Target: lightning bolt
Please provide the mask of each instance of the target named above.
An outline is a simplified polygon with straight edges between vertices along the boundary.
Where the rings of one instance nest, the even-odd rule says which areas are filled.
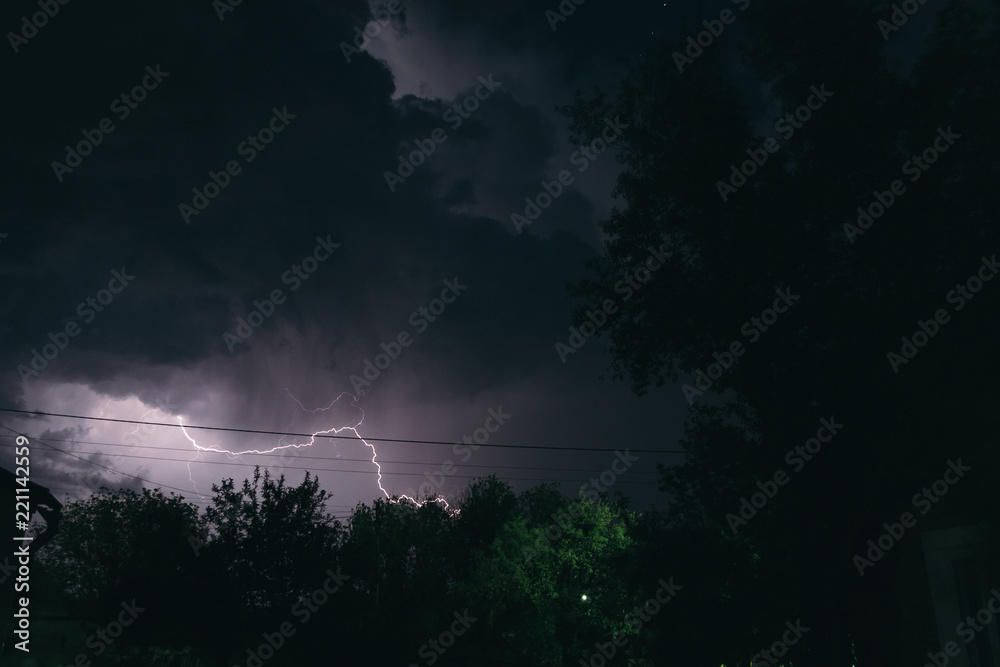
[[[186,463],[189,479],[195,492],[203,499],[207,497],[199,491],[197,487],[197,484],[193,477],[193,472],[190,464],[197,460],[202,460],[202,450],[190,436],[189,437],[181,422],[181,429],[186,438],[193,444],[197,451],[194,457]],[[178,418],[178,419],[180,423],[180,418]]]
[[[378,487],[388,501],[394,503],[406,500],[419,507],[432,500],[419,501],[406,495],[399,496],[399,501],[395,500],[382,484],[382,472],[375,447],[361,436],[357,429],[364,422],[365,412],[357,403],[360,397],[364,395],[364,390],[360,391],[358,395],[354,395],[349,392],[343,392],[327,406],[309,410],[285,388],[283,389],[302,410],[311,414],[328,411],[345,396],[351,396],[350,406],[358,409],[361,415],[356,423],[313,432],[308,442],[304,443],[279,444],[267,449],[253,449],[234,451],[199,445],[186,431],[181,417],[177,418],[184,436],[190,441],[197,452],[196,457],[188,462],[189,477],[197,493],[197,488],[191,475],[191,463],[200,459],[202,452],[224,453],[231,458],[239,458],[243,455],[254,454],[270,454],[278,451],[312,447],[315,443],[316,437],[322,435],[338,435],[347,430],[373,451],[371,460],[375,467]],[[452,514],[458,514],[460,510],[451,508],[446,499],[438,497],[433,501],[443,503],[445,510]],[[335,444],[333,444],[339,459],[340,453]],[[278,442],[280,443],[289,436],[282,436]]]
[[[317,412],[329,410],[343,395],[334,400],[335,401],[325,408],[317,408],[313,410],[309,410],[296,398],[292,395],[288,388],[283,388],[283,390],[303,411],[312,414]],[[331,440],[335,450],[337,458],[341,457],[339,449],[335,440]],[[295,422],[295,417],[293,416],[285,430],[291,429]],[[358,397],[354,397],[353,403],[356,403],[357,398],[364,394],[362,389]],[[287,436],[282,436],[278,443],[282,442]],[[363,410],[362,412],[362,421],[363,419]]]
[[[138,439],[138,433],[143,424],[140,423],[130,432],[122,439],[127,441],[129,438],[133,438]],[[141,416],[139,421],[142,422],[146,417],[148,415],[156,409],[152,408],[148,410]]]

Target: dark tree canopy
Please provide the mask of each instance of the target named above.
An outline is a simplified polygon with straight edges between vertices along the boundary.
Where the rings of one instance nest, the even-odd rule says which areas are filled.
[[[579,140],[593,139],[606,116],[630,125],[620,145],[621,174],[615,193],[625,201],[602,225],[610,238],[605,255],[592,263],[592,278],[573,288],[582,301],[577,321],[610,297],[622,308],[605,328],[611,340],[611,375],[628,380],[639,394],[670,379],[690,385],[683,397],[691,404],[684,466],[663,470],[663,487],[672,497],[671,523],[718,536],[741,562],[735,591],[718,588],[719,606],[742,605],[730,626],[731,636],[748,638],[716,658],[729,664],[761,641],[750,638],[790,616],[809,616],[816,627],[795,657],[816,664],[886,664],[902,659],[884,638],[892,621],[873,610],[900,585],[886,564],[861,579],[851,560],[917,490],[941,475],[948,459],[964,456],[981,466],[932,520],[941,527],[994,519],[998,503],[987,485],[997,470],[995,449],[997,348],[994,339],[997,296],[988,285],[972,300],[950,292],[994,263],[999,244],[995,179],[1000,136],[995,127],[998,6],[954,0],[940,5],[933,33],[912,69],[892,60],[876,22],[892,13],[891,2],[777,2],[757,4],[745,14],[738,70],[728,66],[718,45],[678,73],[675,43],[645,54],[613,96],[596,89],[565,109]],[[825,417],[845,426],[751,523],[735,533],[725,518],[778,469],[788,470],[785,454],[815,435]],[[628,302],[614,292],[615,283],[666,240],[673,255]],[[908,359],[901,344],[942,308],[950,317],[926,347]],[[719,186],[752,151],[760,152],[769,137],[780,146],[738,187]],[[769,327],[742,328],[772,305],[781,291],[797,297]],[[791,136],[773,121],[812,103]],[[860,225],[858,209],[881,201],[885,212]],[[914,159],[933,146],[941,153],[919,167]],[[712,379],[706,373],[716,360],[732,367]],[[733,341],[743,343],[740,355],[726,363]],[[919,662],[922,646],[913,646],[909,657]],[[765,91],[771,106],[762,105],[757,91]]]
[[[331,495],[319,488],[319,479],[306,472],[302,483],[296,487],[286,487],[283,474],[275,481],[266,469],[263,474],[257,466],[252,480],[245,480],[239,491],[231,478],[213,486],[213,504],[206,509],[205,517],[213,531],[206,550],[209,557],[221,565],[227,578],[237,589],[237,596],[248,609],[273,609],[286,607],[313,588],[317,579],[326,567],[339,538],[340,524],[325,512],[325,503]]]

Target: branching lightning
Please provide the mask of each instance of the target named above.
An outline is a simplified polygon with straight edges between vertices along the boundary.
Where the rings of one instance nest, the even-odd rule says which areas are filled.
[[[357,396],[344,391],[327,406],[310,410],[304,407],[300,401],[294,397],[288,389],[284,387],[283,391],[305,412],[312,414],[329,411],[345,396],[351,396],[350,405],[360,411],[360,418],[353,424],[313,432],[308,442],[302,443],[279,444],[267,449],[251,449],[238,451],[199,445],[187,432],[180,417],[178,417],[178,422],[185,437],[190,441],[197,452],[195,458],[188,462],[189,477],[197,493],[197,488],[191,474],[191,463],[200,459],[203,452],[223,453],[232,458],[238,458],[242,461],[242,455],[259,454],[269,454],[279,451],[311,447],[315,444],[316,437],[322,435],[338,435],[347,430],[373,451],[371,460],[375,467],[378,487],[388,501],[395,503],[406,500],[419,507],[431,501],[430,499],[420,501],[405,495],[400,496],[398,501],[382,486],[382,471],[374,445],[366,441],[357,430],[364,421],[364,410],[357,405],[359,398],[365,394],[362,389]],[[442,503],[447,511],[456,514],[460,511],[452,508],[444,498],[437,497],[433,501]],[[333,440],[338,459],[341,453]],[[281,436],[279,443],[290,436]]]
[[[133,430],[127,434],[123,440],[127,441],[130,437],[131,438],[139,439],[138,432],[143,425],[142,423],[139,423]],[[142,422],[146,417],[148,415],[156,409],[152,408],[143,413],[138,421]]]

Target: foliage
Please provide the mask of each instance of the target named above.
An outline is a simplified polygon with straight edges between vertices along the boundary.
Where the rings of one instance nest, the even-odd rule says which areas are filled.
[[[306,472],[303,482],[298,487],[286,487],[283,474],[276,482],[265,469],[263,476],[257,466],[252,480],[244,480],[241,490],[236,490],[232,477],[213,487],[213,505],[206,509],[205,518],[213,530],[205,554],[214,562],[220,564],[229,582],[236,587],[236,595],[248,609],[267,610],[284,608],[315,587],[320,575],[332,562],[341,527],[325,510],[325,503],[332,495],[319,488],[319,479]]]

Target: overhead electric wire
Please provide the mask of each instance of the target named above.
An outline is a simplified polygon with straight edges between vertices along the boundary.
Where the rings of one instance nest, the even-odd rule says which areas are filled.
[[[152,449],[172,451],[184,454],[196,453],[209,453],[234,455],[230,452],[200,449],[196,450],[145,445],[137,445],[66,439],[47,438],[48,440],[58,442],[68,442],[116,447],[132,447],[138,449]],[[484,464],[463,464],[451,463],[455,468],[476,468],[529,470],[563,472],[578,472],[591,473],[592,469],[576,469],[533,466],[516,466]],[[309,456],[296,454],[295,459],[313,459],[325,461],[344,461],[372,463],[372,458],[357,458],[326,456]],[[378,461],[382,464],[393,464],[426,466],[441,465],[431,462],[403,461],[386,459],[379,455]],[[82,454],[139,458],[158,458],[132,455],[97,452],[76,452]],[[281,458],[284,454],[254,454],[241,454],[241,456],[268,457]],[[652,471],[638,471],[630,474],[658,474]],[[0,433],[0,438],[14,436]],[[14,445],[0,444],[0,447],[13,447]],[[203,463],[216,463],[207,461],[199,461]],[[165,460],[181,460],[179,459],[161,459]]]
[[[195,490],[190,491],[166,484],[157,482],[140,476],[118,470],[100,463],[83,458],[76,453],[70,452],[50,444],[44,440],[22,433],[1,423],[0,427],[10,431],[13,435],[8,437],[22,436],[28,438],[32,444],[41,444],[53,450],[107,470],[113,473],[133,478],[151,485],[155,488],[166,488],[185,494],[195,493],[202,498],[198,499],[185,498],[186,502],[202,505],[210,505],[212,500],[204,500],[209,497]],[[192,463],[196,460],[174,459],[163,457],[158,457],[135,455],[113,454],[110,456],[116,456],[184,463]],[[580,478],[554,480],[542,478],[504,478],[513,481],[526,481],[543,482],[547,481],[560,482],[571,482],[580,481]],[[376,474],[370,471],[362,471],[327,469],[322,468],[317,470],[327,472],[347,472],[363,474]],[[342,508],[329,514],[335,519],[350,519],[351,514],[340,515],[336,512],[345,512]],[[249,465],[236,462],[222,462],[196,461],[200,463],[220,465]],[[618,480],[618,483],[645,484],[658,484],[658,482],[647,482],[635,480]],[[59,415],[44,413],[28,413],[32,414],[45,414],[51,416],[74,417],[84,419],[96,419],[109,421],[103,418],[90,418],[81,416]],[[169,424],[157,424],[149,422],[142,422],[127,420],[109,420],[113,421],[126,421],[132,423],[173,426]],[[473,479],[482,475],[453,475],[448,476]],[[414,476],[424,476],[420,473],[385,473],[388,474]],[[98,452],[80,452],[89,455],[109,456],[110,455]],[[308,468],[298,467],[280,466],[286,469],[308,470]],[[160,449],[170,449],[174,451],[188,451],[195,452],[201,450],[181,450],[174,448],[156,448]],[[337,460],[337,458],[323,457],[306,457],[320,459]],[[348,459],[354,461],[363,462],[370,461],[370,459]],[[89,444],[115,445],[111,443],[93,442]],[[337,508],[354,507],[345,505],[330,505]],[[26,412],[0,408],[0,411],[17,412]],[[60,441],[73,442],[80,442],[69,439],[55,439]],[[48,487],[52,489],[59,489],[70,490],[65,487]],[[561,448],[537,447],[541,449],[563,449]],[[261,431],[257,433],[270,434],[278,434]],[[430,444],[455,444],[453,443],[426,443]],[[422,441],[403,441],[398,442],[412,442],[419,443]],[[472,467],[491,467],[489,466],[468,466]],[[301,435],[299,434],[282,434],[286,435]],[[561,469],[549,469],[553,470],[564,471]],[[216,430],[230,430],[228,429],[212,429]],[[0,445],[6,447],[13,445]],[[529,448],[529,446],[519,446]]]
[[[39,443],[69,456],[71,456],[87,463],[104,468],[118,474],[134,478],[157,487],[166,488],[184,493],[189,493],[188,491],[180,488],[165,484],[160,484],[136,475],[119,471],[99,463],[93,462],[49,444],[38,438],[32,438],[26,435],[4,425],[0,423],[0,427],[19,435],[26,437],[33,443]]]
[[[450,445],[463,444],[453,441],[440,441],[369,437],[287,432],[248,429],[153,422],[67,414],[20,410],[8,408],[0,408],[0,412],[24,414],[121,423],[140,424],[178,428],[270,435],[354,440],[359,439],[375,442],[389,442],[413,444]],[[575,451],[612,452],[617,451],[621,448],[561,447],[538,445],[514,445],[481,443],[474,443],[479,447]],[[651,454],[672,453],[688,453],[684,450],[628,449],[633,452]]]
[[[98,452],[78,452],[82,454],[105,456],[114,456],[182,463],[198,463],[206,465],[227,465],[244,467],[254,465],[246,462],[226,461],[207,461],[195,459],[177,459],[165,457],[119,454],[105,454]],[[273,467],[288,470],[303,470],[317,472],[328,472],[373,475],[377,472],[373,470],[353,470],[290,466],[271,466],[263,465],[264,468]],[[548,481],[563,482],[579,481],[584,478],[555,479],[543,477],[537,478],[509,477],[505,475],[504,479],[515,481],[533,481],[544,482]],[[424,477],[427,473],[387,472],[383,472],[384,475]],[[450,474],[446,477],[453,478],[474,479],[483,477],[483,474],[471,475]],[[645,484],[658,483],[638,480],[627,482],[635,484],[640,483]],[[367,460],[368,464],[372,462],[371,458]],[[388,462],[380,461],[381,465]],[[193,450],[189,453],[198,453]],[[1,446],[9,447],[9,445],[0,445]],[[588,474],[594,474],[592,470]]]
[[[189,425],[185,424],[183,428],[293,437],[303,437],[417,444],[454,445],[463,443],[438,441],[318,434],[295,433],[249,429]],[[22,435],[51,449],[117,474],[133,478],[159,488],[166,488],[186,494],[195,493],[205,498],[204,494],[160,483],[83,458],[75,453],[61,449],[38,438],[33,438],[1,424],[4,429],[16,435]],[[0,408],[0,412],[132,424],[181,428],[181,424],[118,419]],[[604,452],[617,451],[621,449],[580,447],[559,447],[536,445],[520,445],[482,444],[476,443],[478,447]],[[195,462],[212,465],[251,465],[232,461],[212,461],[176,459],[164,457],[118,454],[109,454],[98,452],[80,452],[92,456],[116,456],[184,463]],[[593,471],[579,469],[543,468],[527,466],[495,466],[472,464],[451,464],[457,467],[501,468],[512,469],[545,470],[570,473],[575,470],[589,474]],[[278,466],[289,470],[314,470],[322,472],[346,472],[358,474],[376,474],[372,471]],[[505,477],[504,480],[539,482],[579,482],[582,478],[560,479]],[[233,453],[200,449],[196,450],[186,450],[174,448],[132,445],[139,448],[164,449],[180,452],[200,452],[227,454]],[[304,458],[335,461],[370,462],[374,459],[349,459],[334,457],[300,456]],[[687,453],[683,450],[641,450],[628,448],[629,452],[644,453]],[[430,463],[383,460],[379,463],[394,463],[408,465],[434,465]],[[638,480],[617,480],[618,483],[637,484],[656,484],[660,483]],[[421,477],[426,475],[419,473],[394,472],[384,474]],[[468,479],[480,478],[484,475],[452,475],[448,477]],[[88,442],[92,444],[108,446],[131,446],[125,444]],[[247,453],[246,456],[282,456],[277,454],[259,454]],[[67,442],[85,442],[71,439],[52,439]]]

